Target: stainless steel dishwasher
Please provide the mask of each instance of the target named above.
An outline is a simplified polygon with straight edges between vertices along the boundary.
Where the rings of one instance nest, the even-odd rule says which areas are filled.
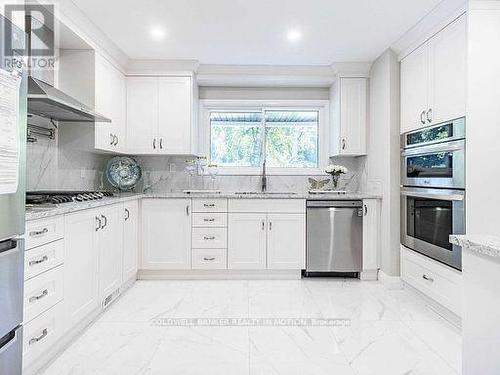
[[[362,201],[336,200],[307,200],[307,249],[306,276],[316,273],[332,272],[356,274],[362,271],[362,244],[363,206]]]

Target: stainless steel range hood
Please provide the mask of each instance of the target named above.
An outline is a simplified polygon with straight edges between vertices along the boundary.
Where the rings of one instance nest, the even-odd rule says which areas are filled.
[[[28,113],[40,116],[54,120],[72,122],[111,122],[111,120],[101,115],[72,97],[50,85],[40,80],[30,76],[28,79]]]

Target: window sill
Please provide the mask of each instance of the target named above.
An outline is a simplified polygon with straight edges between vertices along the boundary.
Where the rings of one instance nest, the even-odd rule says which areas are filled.
[[[297,169],[281,168],[266,168],[266,176],[321,176],[328,177],[323,168],[306,168],[302,169],[298,168]],[[262,176],[262,169],[260,168],[231,167],[226,167],[218,169],[217,176]],[[204,176],[210,176],[209,172],[205,172]]]

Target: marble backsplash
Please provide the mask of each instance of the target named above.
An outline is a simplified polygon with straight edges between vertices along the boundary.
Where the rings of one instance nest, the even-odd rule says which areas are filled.
[[[113,155],[96,153],[91,150],[79,149],[63,141],[56,131],[56,140],[51,140],[40,137],[36,143],[28,143],[27,162],[27,190],[83,190],[110,189],[109,185],[103,176],[106,163]],[[143,179],[134,191],[141,192],[145,190],[159,193],[164,192],[176,192],[186,189],[215,189],[225,191],[259,191],[261,182],[260,176],[236,175],[218,175],[213,178],[208,175],[190,175],[187,171],[186,157],[150,156],[141,156],[136,158],[143,169]],[[364,170],[365,158],[349,158],[332,158],[332,163],[345,165],[350,171],[340,179],[339,187],[352,192],[360,190],[364,180]],[[268,191],[292,192],[305,193],[309,188],[308,176],[288,175],[269,175],[267,181]],[[326,174],[309,177],[320,178],[329,178]]]

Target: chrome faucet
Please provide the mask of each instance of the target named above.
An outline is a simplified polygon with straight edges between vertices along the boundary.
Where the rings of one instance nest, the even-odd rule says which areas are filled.
[[[267,184],[266,167],[266,162],[264,159],[262,166],[261,184],[261,190],[262,192],[266,192],[267,188]]]

